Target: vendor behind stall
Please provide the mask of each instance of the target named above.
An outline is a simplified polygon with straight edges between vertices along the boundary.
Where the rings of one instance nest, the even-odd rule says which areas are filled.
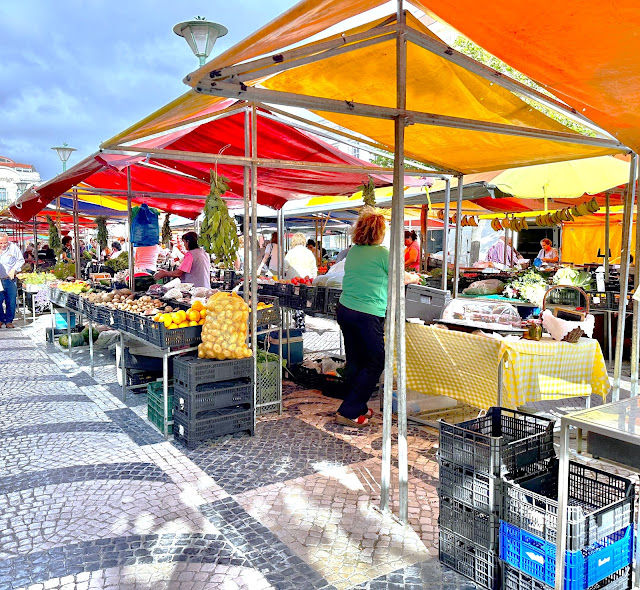
[[[172,271],[160,270],[153,275],[156,280],[166,277],[176,277],[180,278],[182,282],[193,284],[194,287],[211,287],[210,261],[210,255],[198,245],[198,235],[194,232],[187,232],[182,237],[183,243],[187,252],[182,261],[178,269]]]
[[[386,231],[385,216],[377,210],[370,207],[363,207],[353,231],[353,245],[346,256],[343,289],[337,309],[337,319],[344,338],[346,361],[346,396],[336,415],[337,423],[360,428],[366,426],[374,411],[366,407],[384,368],[385,353],[384,348],[384,321],[386,313],[389,264],[389,252],[382,244]],[[405,283],[419,282],[419,276],[405,273]]]
[[[552,242],[549,238],[544,238],[540,243],[542,247],[536,258],[536,259],[541,261],[543,263],[555,263],[559,262],[559,253],[557,248],[553,248]]]
[[[511,268],[516,266],[519,262],[523,260],[521,255],[515,249],[512,244],[512,240],[509,239],[506,249],[506,259],[505,256],[505,242],[506,238],[503,234],[499,239],[488,251],[486,257],[486,261],[505,265]]]
[[[410,231],[406,230],[404,233],[404,239],[405,247],[404,258],[405,270],[412,272],[419,272],[420,268],[420,247],[417,239],[417,235],[415,231]]]

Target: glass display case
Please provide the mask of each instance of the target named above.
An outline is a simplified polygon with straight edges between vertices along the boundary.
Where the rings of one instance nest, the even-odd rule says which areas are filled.
[[[441,322],[445,323],[462,325],[479,329],[486,329],[496,331],[513,331],[522,332],[522,320],[516,308],[508,303],[496,301],[497,302],[472,300],[465,298],[455,298],[444,309]]]

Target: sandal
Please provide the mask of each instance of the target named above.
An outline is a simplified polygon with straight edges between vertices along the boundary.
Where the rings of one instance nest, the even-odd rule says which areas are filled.
[[[370,408],[368,408],[368,410],[364,415],[367,419],[371,419],[373,417],[374,413],[374,411]]]
[[[341,415],[342,414],[336,414],[336,422],[344,425],[358,428],[362,428],[367,426],[369,421],[367,417],[363,415],[353,420]]]

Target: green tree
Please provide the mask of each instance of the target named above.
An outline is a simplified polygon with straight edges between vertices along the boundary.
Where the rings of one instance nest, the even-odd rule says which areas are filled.
[[[483,49],[472,41],[462,36],[458,36],[454,43],[455,49],[479,62],[492,68],[519,82],[532,88],[545,95],[552,96],[545,88],[541,87],[526,76]],[[572,130],[581,134],[591,136],[597,136],[593,131],[566,117],[556,111],[546,107],[531,99],[520,95],[522,100],[546,115]]]

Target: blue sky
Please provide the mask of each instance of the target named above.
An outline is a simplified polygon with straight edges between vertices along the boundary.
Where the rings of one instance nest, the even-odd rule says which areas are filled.
[[[130,0],[126,2],[95,0],[1,0],[0,5],[0,154],[20,162],[34,164],[44,180],[60,173],[61,163],[51,147],[65,142],[78,150],[72,157],[70,165],[94,151],[101,143],[188,90],[181,80],[188,73],[197,68],[198,62],[184,40],[172,32],[174,24],[199,16],[224,24],[230,33],[217,41],[213,53],[220,53],[295,4],[295,0],[239,0],[228,2],[205,0]]]

